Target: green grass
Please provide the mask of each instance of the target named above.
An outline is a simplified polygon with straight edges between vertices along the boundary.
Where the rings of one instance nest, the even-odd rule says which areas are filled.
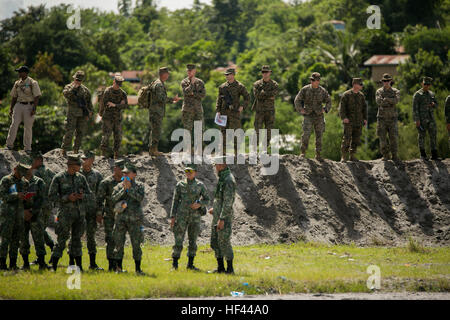
[[[56,273],[45,271],[40,273],[35,265],[30,272],[4,272],[0,274],[0,298],[7,299],[117,299],[214,296],[229,296],[231,291],[243,291],[247,294],[266,294],[307,293],[370,292],[366,285],[369,275],[366,270],[369,265],[378,265],[381,271],[381,291],[450,291],[450,247],[427,248],[426,250],[411,250],[411,244],[406,247],[377,247],[335,246],[313,243],[299,243],[294,244],[235,246],[235,276],[210,274],[205,271],[215,269],[217,263],[209,246],[200,246],[195,263],[203,272],[186,271],[185,266],[188,261],[183,250],[179,271],[171,271],[171,261],[167,261],[171,256],[171,247],[144,245],[142,268],[148,275],[144,277],[135,275],[131,250],[128,246],[125,251],[124,268],[129,272],[125,274],[86,272],[81,274],[81,290],[69,290],[66,285],[69,275],[65,273],[68,262],[67,254],[61,259]],[[101,267],[108,268],[104,248],[98,248],[97,262]],[[89,261],[86,248],[84,249],[83,266],[87,269]],[[30,261],[35,257],[30,254]],[[19,266],[23,262],[19,259]]]

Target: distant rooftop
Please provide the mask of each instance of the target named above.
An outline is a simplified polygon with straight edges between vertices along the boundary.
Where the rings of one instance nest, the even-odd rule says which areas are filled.
[[[408,55],[374,55],[366,61],[364,63],[365,66],[381,66],[398,65],[406,61],[410,56]]]
[[[119,73],[124,77],[125,81],[132,82],[140,82],[142,74],[144,73],[144,71],[130,70],[125,70]],[[114,78],[115,73],[114,72],[110,72],[109,75],[112,78]]]

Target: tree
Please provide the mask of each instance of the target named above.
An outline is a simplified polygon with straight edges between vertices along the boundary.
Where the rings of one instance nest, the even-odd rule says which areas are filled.
[[[118,9],[120,14],[126,17],[128,17],[130,16],[131,8],[132,5],[131,0],[119,0],[118,3]]]

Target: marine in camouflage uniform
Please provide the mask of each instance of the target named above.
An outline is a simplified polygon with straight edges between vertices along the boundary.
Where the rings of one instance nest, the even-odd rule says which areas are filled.
[[[39,269],[42,270],[48,269],[44,259],[46,254],[44,239],[44,222],[42,218],[42,208],[43,208],[47,198],[45,182],[40,178],[33,175],[32,168],[29,169],[25,177],[28,181],[27,193],[32,195],[24,201],[24,230],[23,237],[20,248],[20,253],[23,259],[24,264],[23,266],[23,270],[29,270],[30,268],[29,260],[30,248],[29,238],[30,230],[32,236],[34,245],[38,259]],[[33,160],[29,159],[30,166]]]
[[[361,91],[363,83],[361,78],[353,78],[352,82],[353,88],[344,92],[340,100],[339,113],[342,120],[343,120],[344,130],[341,147],[341,153],[342,155],[341,162],[347,161],[348,154],[350,151],[350,161],[357,161],[354,154],[357,152],[357,148],[360,144],[360,139],[362,132],[362,127],[367,124],[367,105],[364,94]]]
[[[144,274],[141,269],[141,265],[142,251],[140,246],[142,242],[143,238],[142,232],[143,220],[142,202],[145,195],[144,184],[135,180],[136,174],[136,168],[131,163],[127,163],[123,171],[124,175],[124,181],[114,187],[112,195],[112,200],[116,208],[123,200],[121,210],[116,212],[116,218],[113,235],[114,243],[114,264],[118,272],[123,272],[122,263],[123,259],[126,234],[128,232],[130,237],[133,253],[133,259],[135,260],[136,272],[139,275]],[[130,181],[125,178],[129,177]]]
[[[114,204],[111,198],[115,186],[121,182],[123,167],[124,169],[125,160],[121,159],[114,162],[113,174],[102,180],[99,185],[96,197],[97,201],[97,216],[103,216],[103,220],[105,232],[106,251],[106,255],[109,262],[109,271],[113,271],[113,263],[114,255],[113,257],[114,250],[113,233],[115,222]]]
[[[165,112],[166,103],[175,103],[179,100],[178,95],[173,98],[168,98],[166,88],[164,84],[169,77],[169,70],[166,66],[159,69],[159,78],[152,83],[151,88],[152,100],[151,104],[149,108],[149,135],[150,147],[149,154],[152,156],[157,156],[162,154],[158,150],[158,145],[161,135],[162,124]]]
[[[114,142],[113,146],[114,158],[118,158],[120,155],[120,149],[122,138],[122,111],[128,107],[128,100],[126,92],[120,88],[125,78],[116,74],[113,85],[105,89],[102,98],[102,102],[99,110],[99,114],[102,118],[102,138],[100,146],[103,156],[108,156],[108,147],[111,134],[113,134]]]
[[[184,97],[182,108],[182,120],[184,129],[188,130],[191,134],[191,141],[193,141],[193,135],[194,121],[202,121],[202,132],[204,127],[203,120],[203,109],[201,101],[206,96],[206,92],[204,83],[200,78],[195,77],[196,71],[196,66],[193,64],[188,64],[187,69],[188,77],[182,80],[181,85]]]
[[[15,167],[14,172],[3,177],[0,181],[0,198],[1,202],[0,207],[0,270],[7,270],[6,260],[9,251],[10,265],[10,270],[17,270],[17,258],[20,241],[22,240],[24,231],[24,206],[23,202],[28,186],[28,182],[24,177],[31,167],[23,157]]]
[[[65,156],[67,151],[71,148],[73,136],[75,132],[75,140],[73,148],[74,153],[78,153],[81,146],[83,136],[86,133],[88,120],[91,115],[92,117],[93,109],[91,98],[91,94],[88,88],[80,83],[84,80],[85,76],[83,71],[80,70],[75,73],[73,82],[65,86],[63,93],[68,105],[67,116],[65,124],[65,133],[61,147],[63,156]]]
[[[449,150],[450,148],[450,95],[446,97],[445,104],[445,114],[447,127],[448,137],[449,137],[448,140]]]
[[[56,174],[52,181],[49,190],[49,200],[58,206],[57,223],[55,230],[57,237],[57,242],[53,250],[51,258],[51,263],[54,271],[56,271],[58,262],[62,256],[69,236],[71,241],[70,254],[74,257],[76,265],[82,270],[82,247],[81,238],[85,230],[86,216],[86,209],[91,201],[95,201],[85,177],[79,172],[81,165],[81,161],[79,155],[68,155],[68,159],[67,163],[68,167],[66,171]]]
[[[271,137],[271,131],[274,127],[275,117],[275,106],[274,104],[275,98],[278,93],[278,83],[270,78],[272,71],[268,65],[263,65],[261,71],[264,77],[253,84],[253,92],[255,99],[252,109],[256,112],[255,115],[254,126],[257,137],[258,146],[260,142],[259,129],[265,128],[267,130],[266,143],[267,149],[270,145]]]
[[[196,179],[196,169],[195,165],[188,165],[185,169],[186,179],[178,182],[174,192],[170,216],[174,234],[175,242],[172,255],[174,269],[178,269],[178,263],[183,247],[184,238],[187,230],[189,244],[187,253],[188,259],[187,269],[198,270],[194,265],[194,259],[197,249],[197,239],[200,232],[200,227],[201,217],[206,211],[206,207],[210,200],[205,185],[200,181]]]
[[[413,96],[413,116],[418,132],[418,143],[421,156],[421,159],[428,160],[425,149],[425,141],[426,133],[428,132],[430,139],[430,147],[433,161],[438,159],[436,142],[437,132],[436,122],[434,116],[434,109],[438,108],[438,103],[433,92],[429,89],[433,79],[429,77],[423,77],[422,86]]]
[[[219,86],[219,91],[216,103],[216,113],[227,116],[227,122],[225,127],[221,127],[223,141],[221,153],[222,152],[226,153],[227,148],[226,135],[226,129],[241,129],[241,114],[245,108],[247,108],[250,100],[250,96],[244,85],[235,79],[235,69],[229,67],[224,74],[228,78],[226,82]],[[237,157],[237,151],[239,147],[237,143],[233,142],[235,154]],[[243,99],[242,105],[240,100],[241,96]]]
[[[236,183],[234,177],[225,162],[227,157],[217,157],[213,160],[219,179],[215,191],[212,212],[213,217],[211,227],[211,247],[214,251],[218,264],[218,268],[215,272],[222,273],[234,273],[233,264],[233,260],[234,256],[231,241],[233,217],[233,206],[235,198],[236,188]],[[224,257],[227,261],[227,271],[224,267]]]
[[[385,73],[382,78],[383,86],[376,91],[376,102],[378,106],[377,121],[377,132],[380,142],[380,150],[384,161],[391,159],[389,153],[392,155],[392,160],[399,161],[398,154],[398,130],[396,105],[400,99],[400,91],[395,88],[391,87],[392,78],[389,74]],[[389,141],[388,143],[387,136],[389,136]]]
[[[320,161],[322,159],[320,155],[322,148],[322,136],[325,129],[325,125],[324,112],[328,113],[331,108],[331,99],[326,89],[319,85],[321,76],[318,72],[314,72],[310,77],[311,84],[304,86],[297,95],[294,101],[295,109],[304,116],[303,125],[303,130],[301,150],[301,157],[305,157],[308,146],[311,133],[314,128],[315,132],[316,152],[316,159]],[[326,107],[322,107],[324,103]]]

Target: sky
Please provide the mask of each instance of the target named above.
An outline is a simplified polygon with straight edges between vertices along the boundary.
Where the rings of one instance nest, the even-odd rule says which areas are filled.
[[[11,17],[14,11],[20,8],[25,8],[31,5],[37,5],[45,3],[47,8],[63,3],[72,4],[76,7],[86,8],[97,7],[105,11],[113,11],[118,12],[117,7],[117,0],[94,0],[96,1],[88,0],[0,0],[0,20]],[[166,7],[171,10],[191,7],[193,3],[193,0],[157,0],[158,7]],[[201,2],[210,4],[212,0],[201,0]],[[136,0],[132,0],[133,6]]]

